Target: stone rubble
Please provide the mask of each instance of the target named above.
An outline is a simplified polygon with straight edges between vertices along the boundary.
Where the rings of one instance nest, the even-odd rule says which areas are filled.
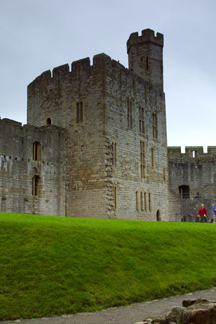
[[[182,307],[174,307],[164,316],[157,316],[145,319],[144,321],[136,323],[134,324],[216,324],[216,302],[209,301],[206,299],[201,298],[199,299],[187,300],[183,300]]]

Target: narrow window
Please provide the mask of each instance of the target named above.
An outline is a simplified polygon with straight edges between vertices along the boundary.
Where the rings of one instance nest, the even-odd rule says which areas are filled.
[[[194,149],[192,152],[193,159],[194,158],[196,157],[196,153],[197,153]]]
[[[116,143],[112,143],[112,165],[115,166],[116,166]]]
[[[153,138],[157,139],[157,134],[158,136],[157,131],[157,115],[158,114],[154,113],[152,115],[152,120],[153,134]]]
[[[166,170],[167,169],[163,168],[163,179],[165,182],[166,178]]]
[[[81,101],[79,102],[77,102],[76,105],[76,121],[77,125],[79,123],[83,123],[83,102]]]
[[[128,128],[132,129],[132,102],[133,101],[129,100],[127,102],[127,120]]]
[[[138,192],[136,190],[136,210],[139,210],[139,205]]]
[[[145,178],[145,143],[142,141],[140,141],[140,170],[141,178]]]
[[[179,186],[179,195],[181,199],[185,199],[190,198],[190,187],[187,185],[181,185],[183,186]]]
[[[38,194],[39,180],[40,179],[38,175],[35,175],[32,179],[32,195],[37,196]]]
[[[151,211],[151,193],[148,194],[148,199],[149,201],[148,200],[149,206],[149,211]]]
[[[47,125],[51,125],[51,118],[47,118]]]
[[[41,144],[38,142],[34,142],[33,145],[33,160],[38,161],[42,160],[41,159]]]
[[[141,206],[141,211],[144,211],[144,203],[143,196],[143,192],[140,192],[140,196]]]
[[[117,207],[117,189],[115,185],[113,188],[113,195],[114,205],[114,209],[118,208]]]
[[[144,107],[143,109],[140,105],[139,110],[139,132],[143,134],[145,132],[144,125]]]
[[[147,211],[147,205],[146,192],[144,194],[144,210]]]

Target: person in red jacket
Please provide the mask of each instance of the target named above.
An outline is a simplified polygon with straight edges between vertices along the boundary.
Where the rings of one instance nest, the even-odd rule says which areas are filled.
[[[204,204],[201,204],[201,207],[198,212],[198,217],[199,217],[201,222],[203,222],[207,220],[205,219],[207,216],[207,210],[204,206]]]

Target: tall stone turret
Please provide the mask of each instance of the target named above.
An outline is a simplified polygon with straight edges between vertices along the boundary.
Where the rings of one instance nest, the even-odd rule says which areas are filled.
[[[131,34],[127,42],[127,49],[129,65],[129,69],[142,78],[147,81],[152,85],[157,87],[161,91],[163,91],[163,34],[157,33],[155,37],[154,31],[150,29],[142,30],[142,34],[140,37],[137,32]]]

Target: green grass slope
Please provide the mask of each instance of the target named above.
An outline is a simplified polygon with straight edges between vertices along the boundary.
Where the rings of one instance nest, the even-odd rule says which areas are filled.
[[[153,222],[55,217],[0,213],[0,320],[49,316],[96,310],[113,306],[119,306],[187,292],[199,289],[209,288],[215,285],[216,279],[216,224]]]

